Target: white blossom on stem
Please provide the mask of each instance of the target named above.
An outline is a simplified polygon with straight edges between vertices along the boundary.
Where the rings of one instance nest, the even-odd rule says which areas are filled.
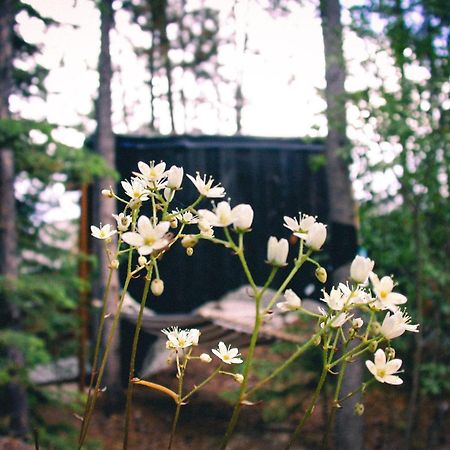
[[[351,264],[350,271],[350,275],[353,280],[357,283],[364,284],[367,280],[369,275],[372,271],[374,266],[374,262],[368,258],[357,255],[354,259]]]
[[[232,209],[233,223],[234,228],[239,231],[246,231],[250,229],[253,221],[254,216],[254,212],[252,208],[249,204],[239,204]]]
[[[137,247],[139,255],[150,255],[153,251],[161,249],[167,245],[168,241],[165,236],[170,226],[170,223],[166,221],[158,223],[156,226],[153,226],[151,221],[147,216],[142,216],[138,218],[137,227],[137,232],[127,232],[122,235],[122,240],[131,246]]]
[[[148,200],[148,190],[145,183],[141,179],[137,178],[132,178],[131,182],[125,180],[125,181],[120,182],[126,194],[133,200],[138,200],[143,201]]]
[[[202,178],[198,172],[197,172],[195,180],[191,175],[187,174],[187,176],[192,182],[200,194],[206,197],[211,198],[220,198],[225,196],[225,190],[220,184],[220,183],[213,187],[214,180],[211,176],[206,182],[206,175]]]
[[[403,312],[399,309],[392,314],[389,311],[386,315],[381,326],[380,333],[387,339],[393,339],[401,335],[406,331],[415,332],[419,332],[418,328],[419,324],[410,324],[412,318],[405,312]]]
[[[212,349],[212,352],[226,364],[239,364],[244,361],[240,358],[239,359],[240,354],[238,348],[231,348],[231,346],[226,346],[223,342],[219,342],[218,349]]]
[[[283,312],[294,311],[300,309],[301,305],[301,300],[297,295],[292,289],[287,289],[284,294],[285,301],[277,303],[276,306]]]
[[[311,226],[306,235],[305,244],[310,248],[314,250],[320,250],[326,239],[327,233],[326,225],[320,222],[314,222]],[[295,235],[299,235],[299,233],[294,233]]]
[[[182,183],[184,172],[183,168],[172,165],[166,174],[167,176],[167,180],[166,187],[173,190],[176,190],[180,188]]]
[[[100,223],[100,228],[92,225],[91,228],[91,235],[96,238],[99,239],[104,240],[109,238],[115,234],[116,234],[118,230],[112,229],[110,224],[103,225],[103,227]]]
[[[395,375],[398,371],[402,364],[402,360],[398,359],[394,359],[386,362],[386,354],[382,349],[378,349],[375,354],[374,358],[374,362],[367,360],[366,365],[368,369],[380,383],[385,383],[395,385],[403,384],[403,380],[399,377]]]
[[[151,161],[150,164],[147,164],[142,161],[138,162],[138,166],[140,173],[134,172],[134,174],[148,183],[150,183],[153,185],[159,182],[165,175],[166,164],[165,162],[161,162],[155,165],[154,161]]]
[[[286,262],[289,250],[289,245],[287,239],[282,239],[278,240],[275,236],[271,236],[268,241],[267,252],[267,262],[272,265],[281,267],[286,265]]]
[[[312,225],[316,222],[316,217],[308,215],[299,213],[299,220],[296,218],[292,218],[284,215],[284,226],[289,229],[300,238],[305,239],[308,232]]]
[[[227,201],[219,202],[213,211],[202,209],[198,211],[199,217],[206,220],[211,226],[216,227],[226,227],[232,224],[233,220],[232,211],[230,205]]]
[[[112,216],[117,222],[117,226],[118,230],[122,232],[127,231],[132,221],[132,217],[130,215],[126,215],[123,213],[119,213],[121,214],[112,214]]]
[[[167,337],[166,348],[172,350],[178,350],[186,348],[194,345],[198,345],[199,337],[201,333],[198,329],[188,329],[182,330],[175,326],[171,328],[161,330]]]
[[[391,277],[387,276],[382,277],[381,281],[375,273],[371,272],[369,276],[373,286],[373,290],[377,298],[373,305],[382,310],[388,309],[394,312],[397,310],[397,305],[403,304],[407,302],[407,298],[403,295],[398,293],[392,292],[394,286],[394,282]]]

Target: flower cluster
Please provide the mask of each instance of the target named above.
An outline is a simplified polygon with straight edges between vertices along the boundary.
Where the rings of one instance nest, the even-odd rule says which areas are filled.
[[[350,340],[357,338],[362,341],[372,342],[375,347],[384,341],[388,342],[402,335],[405,331],[418,332],[418,324],[411,324],[411,317],[398,306],[407,302],[407,298],[403,295],[394,291],[395,283],[391,277],[385,276],[380,279],[377,274],[373,271],[375,263],[371,259],[357,255],[350,265],[350,277],[352,284],[341,283],[327,292],[323,289],[323,296],[321,300],[326,304],[326,308],[319,307],[320,319],[320,328],[325,329],[339,328],[348,322],[350,324],[343,333],[344,339]],[[326,238],[326,227],[311,216],[299,214],[299,218],[284,217],[284,226],[303,241],[306,246],[310,248],[310,252],[320,250]],[[395,375],[402,363],[400,359],[386,359],[386,354],[379,348],[375,356],[375,363],[369,360],[365,364],[378,381],[391,384],[401,384],[401,379]],[[277,304],[278,308],[283,312],[297,310],[301,310],[301,300],[292,290],[288,289],[284,293],[285,301]],[[280,257],[279,242],[274,238],[270,238],[275,240],[268,245],[271,249],[272,264],[276,262],[279,266],[286,262],[287,250]],[[378,315],[387,311],[381,324],[376,320]],[[367,316],[369,318],[366,328],[362,329]],[[316,276],[319,270],[325,270],[318,265]]]
[[[289,238],[270,236],[266,244],[266,261],[271,267],[265,282],[258,286],[246,260],[244,238],[253,225],[254,211],[249,204],[232,205],[230,200],[220,200],[208,209],[198,206],[205,199],[224,199],[226,190],[209,175],[185,175],[197,192],[197,198],[182,208],[173,208],[175,196],[182,188],[185,169],[173,165],[167,169],[165,162],[138,162],[138,169],[129,180],[121,181],[123,194],[117,194],[112,188],[101,191],[104,196],[121,202],[124,206],[121,212],[112,216],[111,223],[91,227],[92,236],[103,241],[108,255],[110,270],[118,270],[120,258],[128,257],[126,282],[109,333],[115,333],[127,287],[133,279],[143,275],[145,285],[131,357],[130,382],[156,389],[172,397],[177,405],[172,434],[175,430],[180,408],[195,393],[219,374],[230,376],[240,384],[239,400],[233,414],[239,414],[240,405],[253,404],[248,398],[253,392],[283,371],[305,351],[320,344],[324,354],[321,382],[330,374],[338,373],[340,377],[344,376],[346,364],[367,352],[374,352],[374,360],[366,359],[366,366],[375,379],[382,383],[397,385],[403,383],[398,374],[403,361],[396,357],[390,342],[406,332],[418,332],[419,325],[411,323],[412,319],[402,307],[408,299],[396,290],[395,282],[391,276],[379,276],[374,272],[375,262],[368,258],[356,255],[350,266],[349,281],[323,291],[321,307],[314,311],[288,285],[304,264],[315,265],[315,276],[322,284],[327,282],[327,271],[315,259],[314,253],[322,250],[327,237],[327,226],[313,216],[299,213],[298,217],[285,216],[283,225],[293,235]],[[150,291],[156,298],[164,293],[164,282],[161,278],[158,266],[164,253],[179,241],[190,257],[199,241],[206,241],[230,249],[238,260],[251,287],[251,296],[255,304],[255,319],[243,374],[224,371],[224,367],[244,363],[239,350],[221,342],[211,350],[218,364],[211,374],[189,392],[183,395],[184,375],[189,363],[196,360],[206,364],[214,361],[209,353],[195,354],[201,334],[199,329],[183,329],[176,326],[161,330],[167,338],[166,347],[170,352],[170,361],[176,360],[178,391],[134,377],[134,362],[146,296]],[[313,336],[296,350],[286,361],[253,387],[248,387],[252,382],[252,359],[261,328],[275,310],[281,313],[303,314],[317,321]],[[102,371],[109,351],[107,347],[100,363],[98,349],[93,361],[99,361],[101,372],[89,390],[93,397],[88,399],[86,411],[87,421],[83,420],[80,447],[85,437],[102,378]],[[281,271],[285,277],[268,302],[262,302],[263,295],[269,292],[269,287],[282,276]],[[226,431],[229,437],[237,419],[237,415],[229,422],[233,426]],[[293,257],[289,255],[295,245],[298,249]],[[130,383],[127,405],[131,403]],[[339,347],[344,354],[336,354]],[[99,329],[103,328],[104,314]],[[339,390],[333,397],[339,399]],[[335,387],[339,389],[342,383],[338,382]],[[96,374],[98,366],[91,369]],[[355,345],[348,345],[353,339]],[[338,371],[331,370],[338,365]]]

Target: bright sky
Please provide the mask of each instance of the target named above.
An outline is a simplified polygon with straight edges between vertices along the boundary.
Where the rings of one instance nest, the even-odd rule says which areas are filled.
[[[242,87],[246,101],[243,113],[243,134],[265,136],[323,136],[326,132],[326,122],[322,113],[326,106],[319,91],[325,87],[323,46],[320,22],[314,1],[292,2],[291,13],[275,20],[253,0],[187,0],[188,7],[194,8],[206,3],[220,10],[224,33],[236,31],[234,44],[220,48],[219,59],[223,73],[230,79],[242,78]],[[45,100],[38,97],[27,99],[11,98],[11,109],[27,118],[39,120],[43,118],[59,126],[54,137],[69,145],[80,147],[85,137],[95,130],[95,122],[89,117],[98,86],[97,61],[99,49],[99,13],[93,0],[28,0],[41,14],[57,20],[61,25],[47,29],[41,21],[22,15],[19,19],[20,31],[28,42],[41,44],[42,53],[37,60],[51,71],[45,83],[49,93]],[[112,45],[111,51],[115,73],[113,81],[113,120],[115,133],[144,133],[150,117],[150,100],[145,61],[136,55],[132,45],[147,45],[149,38],[136,24],[132,24],[128,13],[121,9],[119,0],[116,6],[116,29],[111,35]],[[185,123],[180,108],[175,109],[176,132],[180,133],[233,134],[235,130],[233,89],[224,83],[219,89],[223,105],[219,110],[209,102],[200,103],[193,111],[187,111]],[[378,79],[363,70],[361,63],[371,50],[366,42],[347,32],[344,45],[348,67],[347,90],[357,90]],[[349,128],[350,137],[370,143],[376,159],[381,155],[369,124],[359,123],[359,111],[350,108],[348,114],[350,122],[358,126]],[[207,83],[200,84],[186,76],[181,81],[186,98],[213,95],[214,86]],[[162,133],[170,132],[169,116],[163,113],[160,128]],[[386,179],[395,189],[394,174],[389,180],[389,174],[376,182],[382,190],[386,188]],[[390,62],[388,56],[380,53],[379,57],[389,79]],[[166,101],[160,101],[157,106],[159,112],[167,110]],[[242,51],[245,32],[248,36],[248,51]],[[229,19],[234,5],[235,20],[230,26]],[[348,15],[344,12],[343,21],[349,23]]]

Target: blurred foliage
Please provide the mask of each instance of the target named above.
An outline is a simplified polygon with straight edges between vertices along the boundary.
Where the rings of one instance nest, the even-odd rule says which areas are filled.
[[[450,333],[450,309],[448,301],[450,275],[448,269],[450,209],[448,205],[450,157],[448,149],[449,123],[448,105],[449,77],[448,42],[449,38],[448,9],[444,3],[428,0],[414,2],[366,0],[351,9],[353,30],[361,37],[375,45],[376,51],[365,63],[366,69],[378,77],[378,84],[352,95],[351,100],[359,108],[364,125],[370,125],[378,142],[374,157],[373,147],[368,149],[361,145],[356,157],[361,168],[358,175],[368,199],[361,205],[362,243],[376,263],[376,271],[383,274],[394,274],[399,283],[399,290],[407,295],[414,322],[421,323],[420,334],[408,340],[407,367],[414,368],[406,373],[412,377],[413,386],[419,382],[423,394],[448,395],[449,389],[448,376]],[[388,55],[395,69],[394,74],[383,74],[383,68],[376,58],[381,55]],[[375,180],[385,177],[396,180],[396,185],[380,190]],[[371,25],[376,22],[376,29]]]
[[[299,412],[299,405],[311,397],[311,393],[315,388],[319,379],[321,364],[321,349],[318,347],[307,352],[295,361],[288,370],[283,372],[270,383],[257,392],[255,398],[264,402],[263,419],[271,423],[275,422],[279,423],[284,422],[290,417]],[[278,342],[270,346],[269,350],[271,354],[267,359],[259,359],[255,361],[254,369],[259,379],[263,379],[274,371],[281,363],[287,359],[294,353],[298,346],[295,344],[287,342]],[[291,332],[295,331],[293,326]],[[300,330],[296,327],[297,332]]]

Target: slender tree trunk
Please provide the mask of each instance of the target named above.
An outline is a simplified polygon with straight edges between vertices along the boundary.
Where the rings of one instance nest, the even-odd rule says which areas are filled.
[[[115,168],[115,142],[112,129],[111,114],[111,86],[112,72],[109,34],[113,24],[112,0],[104,0],[100,3],[101,19],[101,47],[99,61],[99,71],[100,83],[97,104],[97,132],[96,149],[106,160],[109,167]],[[107,389],[106,404],[107,410],[113,411],[122,404],[122,398],[119,335],[119,330],[117,329],[113,342],[104,378]],[[95,185],[94,198],[97,204],[94,209],[95,223],[115,224],[111,214],[116,213],[116,205],[114,201],[101,195],[101,190],[114,186],[114,180],[110,177],[104,177]],[[95,291],[99,299],[105,289],[109,272],[107,259],[101,241],[96,241],[99,260],[100,275],[96,281]],[[116,311],[119,295],[119,283],[118,272],[115,271],[111,281],[110,294],[107,300],[107,313],[113,317]],[[104,337],[108,336],[112,322],[109,318],[105,323]],[[110,245],[113,249],[116,244],[114,239]]]
[[[345,81],[345,65],[342,40],[341,9],[339,0],[320,0],[320,11],[324,44],[327,86],[326,91],[328,131],[326,142],[326,167],[328,187],[328,197],[330,212],[329,224],[330,238],[330,250],[334,283],[345,281],[349,274],[349,265],[357,251],[357,238],[355,210],[350,179],[347,166],[343,158],[348,142],[346,134]],[[353,405],[360,400],[356,394],[346,401],[336,415],[336,445],[338,449],[346,449],[359,450],[363,447],[362,419],[353,413]],[[342,387],[341,395],[344,396],[358,387],[362,381],[362,365],[359,361],[348,365]]]
[[[166,76],[168,85],[167,92],[167,97],[171,127],[171,134],[176,132],[175,126],[173,92],[173,86],[172,67],[169,55],[170,43],[167,34],[167,0],[150,0],[149,4],[153,20],[154,31],[153,35],[157,34],[159,38],[158,42],[159,46],[159,52]]]
[[[0,276],[4,277],[5,282],[10,282],[10,289],[13,290],[18,276],[18,256],[16,222],[16,213],[14,189],[15,172],[14,167],[14,152],[8,148],[0,148]],[[3,0],[0,4],[0,119],[10,118],[8,102],[13,83],[12,78],[13,48],[12,39],[12,33],[14,22],[14,0]],[[8,358],[13,369],[8,387],[10,422],[10,433],[24,437],[29,430],[28,406],[26,389],[19,379],[25,365],[22,351],[14,345],[6,349]],[[20,309],[9,298],[3,298],[0,302],[4,308],[3,312],[7,317],[8,326],[13,330],[20,331],[21,327]]]
[[[149,82],[150,98],[150,122],[149,126],[150,128],[150,132],[152,133],[156,132],[156,120],[155,113],[156,115],[155,99],[156,101],[154,88],[155,68],[155,40],[156,38],[154,30],[152,30],[152,41],[151,46],[148,53],[149,61],[149,68],[150,78]]]

